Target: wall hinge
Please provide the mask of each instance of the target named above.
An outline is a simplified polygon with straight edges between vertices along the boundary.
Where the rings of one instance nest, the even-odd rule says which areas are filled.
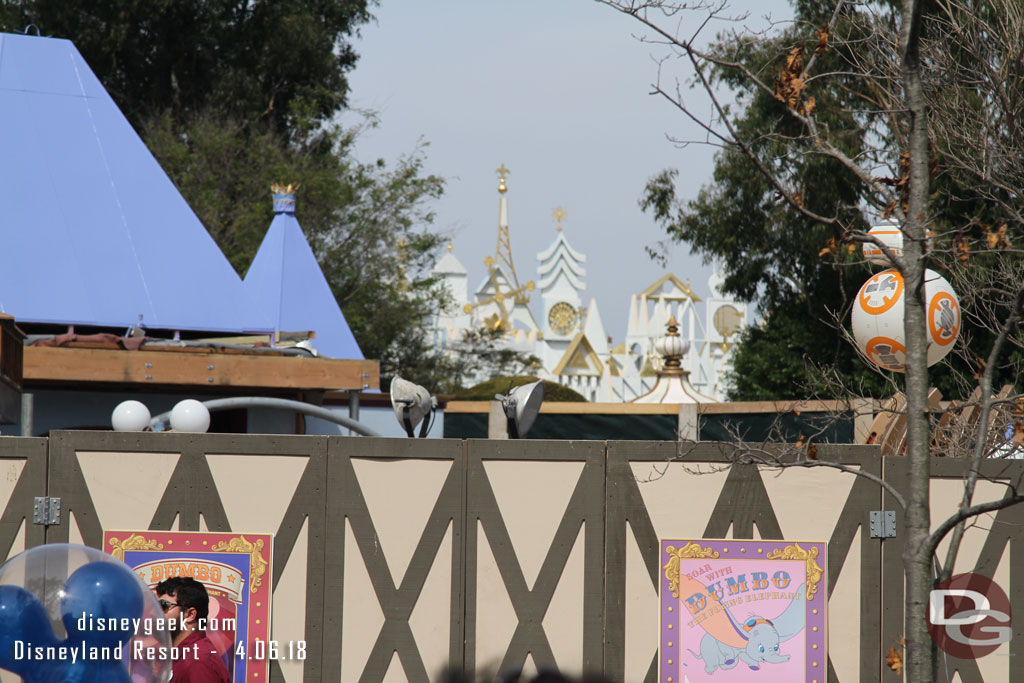
[[[870,511],[870,538],[894,538],[896,535],[896,515],[895,511],[888,510]]]
[[[61,498],[57,497],[34,497],[33,523],[50,526],[60,524],[61,512]]]

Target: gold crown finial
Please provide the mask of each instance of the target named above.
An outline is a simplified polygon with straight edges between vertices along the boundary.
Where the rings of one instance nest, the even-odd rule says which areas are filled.
[[[271,185],[272,192],[279,195],[288,194],[294,194],[299,188],[299,184],[284,184],[276,183]]]
[[[499,174],[500,179],[498,191],[502,194],[506,193],[507,189],[506,182],[506,175],[511,172],[502,164],[495,172]]]
[[[553,217],[556,219],[557,225],[557,231],[562,231],[562,227],[561,223],[567,216],[567,212],[565,208],[561,206],[556,206],[552,213]]]

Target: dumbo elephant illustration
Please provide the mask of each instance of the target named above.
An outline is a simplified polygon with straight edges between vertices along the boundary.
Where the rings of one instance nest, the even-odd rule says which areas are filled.
[[[790,659],[790,655],[780,654],[780,644],[798,634],[805,627],[805,585],[800,585],[792,601],[781,614],[771,620],[760,616],[752,616],[738,623],[728,610],[724,610],[735,633],[718,634],[723,640],[709,632],[701,638],[699,654],[689,650],[696,657],[703,660],[706,672],[710,674],[718,669],[727,670],[742,662],[754,670],[758,670],[763,663],[784,663]]]

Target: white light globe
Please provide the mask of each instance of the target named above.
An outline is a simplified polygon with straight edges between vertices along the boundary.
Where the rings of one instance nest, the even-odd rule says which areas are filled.
[[[141,431],[150,424],[151,416],[150,412],[144,404],[136,400],[126,400],[117,405],[112,413],[111,420],[113,429],[120,432],[129,431]]]
[[[205,405],[194,399],[185,399],[176,404],[170,413],[170,425],[174,431],[204,433],[208,430],[210,423],[210,413]]]
[[[883,369],[900,372],[905,370],[906,355],[904,320],[905,285],[902,275],[893,268],[872,276],[859,291],[851,314],[852,331],[858,347],[867,358]],[[928,335],[927,364],[931,366],[946,356],[953,348],[961,327],[961,310],[956,294],[951,285],[939,274],[931,270],[925,270],[925,294]]]

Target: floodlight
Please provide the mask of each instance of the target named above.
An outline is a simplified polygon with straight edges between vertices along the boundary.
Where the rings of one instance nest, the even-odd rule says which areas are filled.
[[[173,430],[181,432],[189,432],[204,433],[209,429],[210,421],[210,412],[204,404],[194,399],[185,399],[176,404],[170,414],[170,425]]]
[[[520,386],[511,390],[508,396],[496,395],[496,399],[501,401],[506,415],[509,437],[514,439],[524,437],[534,423],[544,397],[544,385],[542,379],[538,381]]]
[[[392,379],[390,390],[391,401],[396,418],[403,427],[410,438],[415,436],[414,431],[415,427],[422,422],[419,437],[424,438],[428,433],[432,420],[425,419],[437,404],[425,388],[396,376]]]
[[[142,403],[136,400],[126,400],[116,406],[111,417],[112,428],[116,431],[141,431],[149,425],[151,417],[149,409]]]

